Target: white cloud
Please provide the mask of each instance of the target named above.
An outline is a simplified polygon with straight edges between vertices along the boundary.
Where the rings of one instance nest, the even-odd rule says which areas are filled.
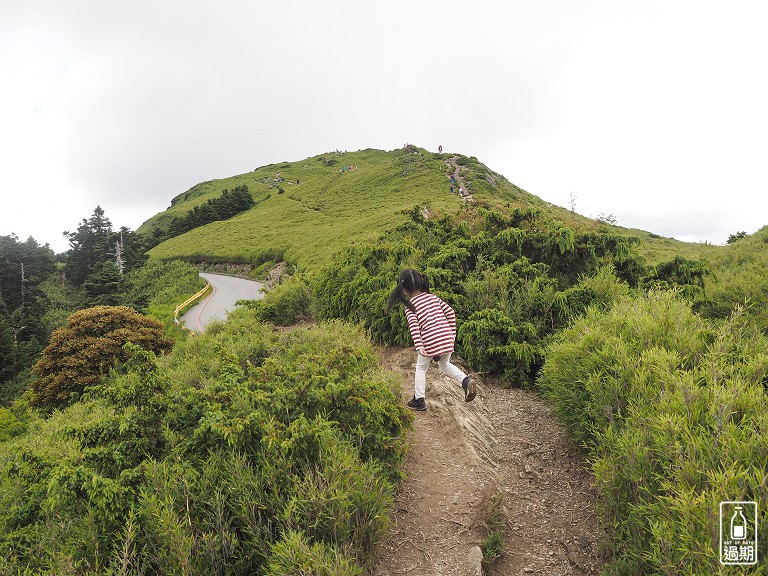
[[[768,178],[762,169],[768,146],[768,80],[762,72],[768,41],[762,29],[768,10],[762,3],[589,1],[505,2],[397,2],[370,4],[333,0],[322,3],[295,0],[278,3],[188,1],[105,3],[32,0],[3,7],[0,19],[0,72],[8,89],[0,93],[0,158],[4,159],[0,234],[15,232],[66,248],[59,232],[73,228],[100,203],[115,225],[136,227],[196,182],[240,173],[271,162],[294,160],[335,148],[394,148],[406,142],[473,155],[523,188],[551,202],[567,207],[570,192],[577,196],[577,211],[585,214],[614,213],[621,224],[681,238],[721,242],[737,229],[752,232],[765,223]]]

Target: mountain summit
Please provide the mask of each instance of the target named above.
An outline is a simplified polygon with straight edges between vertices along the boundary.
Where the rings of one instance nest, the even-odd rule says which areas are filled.
[[[507,206],[520,209],[535,208],[577,228],[595,228],[599,223],[548,203],[514,185],[473,157],[449,153],[432,153],[414,145],[390,151],[368,149],[355,152],[335,151],[298,161],[278,163],[260,167],[251,172],[223,179],[204,182],[175,197],[167,210],[151,218],[138,229],[141,233],[159,234],[176,219],[220,197],[224,191],[246,186],[255,202],[253,207],[231,218],[208,223],[162,242],[150,252],[152,257],[241,261],[255,261],[277,253],[304,268],[315,268],[327,262],[333,253],[355,241],[373,239],[386,230],[407,220],[412,210],[423,210],[425,215],[456,213],[468,204]]]

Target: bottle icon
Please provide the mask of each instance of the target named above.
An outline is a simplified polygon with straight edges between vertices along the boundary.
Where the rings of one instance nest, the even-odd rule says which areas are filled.
[[[736,506],[733,516],[731,517],[730,526],[731,528],[730,533],[732,540],[742,540],[746,539],[747,526],[747,522],[742,512],[742,506]]]

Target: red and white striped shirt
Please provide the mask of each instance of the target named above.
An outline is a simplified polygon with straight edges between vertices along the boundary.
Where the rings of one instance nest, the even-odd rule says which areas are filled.
[[[424,348],[427,356],[438,356],[454,351],[454,343],[456,335],[456,319],[454,310],[438,296],[430,293],[420,293],[410,299],[415,309],[415,313],[405,306],[405,311],[410,332],[415,346],[417,350]]]

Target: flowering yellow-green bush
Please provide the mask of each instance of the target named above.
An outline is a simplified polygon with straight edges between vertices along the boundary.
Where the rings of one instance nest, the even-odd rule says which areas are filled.
[[[108,371],[125,360],[124,345],[130,342],[157,353],[166,352],[172,347],[173,341],[166,337],[161,323],[138,313],[129,307],[121,306],[99,306],[77,311],[69,317],[67,324],[54,332],[48,345],[33,370],[39,379],[32,383],[32,404],[40,406],[61,406],[66,404],[72,395],[82,393],[87,387],[97,385]]]
[[[48,345],[32,371],[40,378],[32,383],[32,404],[40,406],[64,406],[73,394],[80,394],[88,387],[99,383],[108,371],[126,359],[122,347],[129,342],[158,353],[170,350],[174,342],[166,337],[161,323],[142,315],[127,306],[98,306],[77,311],[69,317],[67,324],[54,332]]]

